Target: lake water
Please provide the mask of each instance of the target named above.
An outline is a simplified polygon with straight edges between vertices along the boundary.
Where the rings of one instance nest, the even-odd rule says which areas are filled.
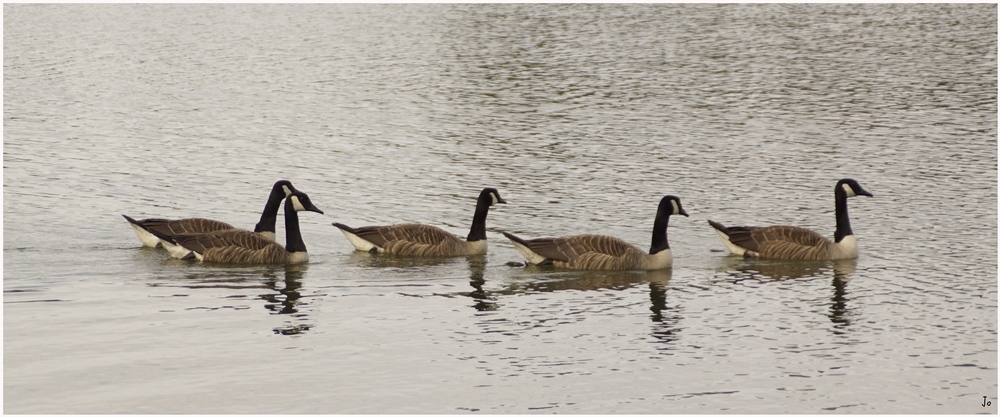
[[[4,9],[4,310],[4,413],[578,413],[997,413],[997,5],[727,5],[703,4],[590,5],[125,5],[5,4]],[[274,180],[289,179],[326,213],[300,215],[311,264],[289,267],[229,267],[171,260],[164,251],[143,249],[123,217],[209,217],[252,228]],[[672,271],[601,273],[507,266],[523,259],[500,231],[535,237],[601,232],[647,247],[657,202],[665,194],[678,195],[691,216],[671,219]],[[862,252],[855,261],[807,263],[753,262],[727,256],[707,218],[731,225],[794,224],[833,236],[833,184],[842,177],[855,178],[876,197],[851,199],[848,206]],[[495,186],[509,203],[492,210],[487,223],[491,251],[486,256],[425,261],[356,253],[332,222],[360,225],[424,222],[466,235],[478,191]]]

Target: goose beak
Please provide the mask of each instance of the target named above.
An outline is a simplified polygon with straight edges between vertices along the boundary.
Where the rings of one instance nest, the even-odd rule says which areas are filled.
[[[863,195],[869,197],[873,197],[873,195],[871,193],[864,190],[860,190],[860,191],[856,193],[859,195]]]
[[[679,212],[679,214],[686,216],[684,217],[689,217],[688,213],[682,208],[681,208]]]
[[[310,204],[307,208],[306,206],[306,210],[309,211],[315,212],[321,214],[325,214],[325,213],[314,205]]]

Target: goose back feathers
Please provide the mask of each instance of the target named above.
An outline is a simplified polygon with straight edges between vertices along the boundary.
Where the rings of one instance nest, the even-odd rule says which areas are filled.
[[[256,233],[244,230],[233,229],[206,233],[191,233],[170,235],[155,233],[164,243],[164,247],[175,257],[183,259],[194,258],[204,262],[211,262],[237,264],[266,264],[299,263],[308,261],[308,255],[305,244],[302,239],[297,212],[302,211],[311,211],[323,214],[311,201],[305,193],[295,191],[285,200],[286,245],[283,246]]]
[[[387,226],[371,226],[352,228],[340,223],[332,223],[344,233],[357,250],[381,252],[398,255],[424,257],[473,255],[486,253],[486,247],[485,240],[470,242],[435,226],[420,224],[402,224]]]
[[[123,217],[128,221],[143,244],[148,247],[161,247],[161,240],[151,232],[154,231],[164,234],[170,235],[188,233],[205,233],[236,228],[229,223],[203,218],[191,218],[172,220],[157,218],[152,218],[140,220],[133,219],[132,217],[122,214]]]
[[[671,215],[688,215],[682,208],[679,198],[669,195],[661,198],[654,223],[651,246],[648,253],[625,241],[611,236],[588,234],[554,238],[523,239],[510,233],[503,232],[530,264],[550,264],[560,268],[598,270],[651,270],[664,269],[672,266],[672,256],[667,238],[668,221]]]
[[[153,218],[138,220],[123,214],[122,216],[128,221],[145,247],[157,247],[162,246],[161,240],[154,235],[154,231],[160,234],[172,235],[192,233],[208,233],[222,230],[235,229],[237,227],[225,222],[203,218],[189,218],[172,220],[159,218]],[[280,180],[275,182],[269,195],[259,221],[255,226],[254,232],[265,238],[273,241],[275,237],[277,213],[283,200],[297,190],[296,190],[289,180]]]
[[[286,252],[285,247],[273,241],[251,232],[237,229],[230,229],[207,233],[202,233],[173,235],[164,246],[172,253],[180,253],[179,258],[184,259],[197,258],[203,261],[232,263],[237,264],[261,264],[284,263]],[[171,243],[181,247],[172,248]]]
[[[341,223],[333,223],[357,250],[407,256],[427,257],[476,255],[485,254],[487,250],[485,222],[491,205],[507,203],[495,188],[484,188],[477,199],[477,205],[469,235],[464,239],[435,226],[420,224],[402,224],[383,226],[367,226],[354,228]]]
[[[716,230],[723,242],[731,253],[749,258],[758,258],[788,260],[835,260],[856,258],[859,252],[856,239],[851,228],[847,210],[847,198],[863,195],[872,198],[872,194],[864,190],[854,179],[841,179],[835,187],[835,208],[837,225],[834,242],[807,228],[791,226],[752,227],[746,226],[728,227],[709,219],[709,224]]]
[[[798,260],[819,260],[852,258],[857,256],[857,246],[852,244],[854,250],[846,245],[838,246],[817,232],[804,228],[792,226],[750,227],[743,226],[733,227],[727,227],[717,222],[709,220],[710,225],[723,235],[723,240],[730,252],[737,255],[756,258]]]
[[[596,270],[633,270],[662,269],[672,265],[672,256],[669,250],[659,252],[653,255],[648,254],[637,247],[623,240],[611,236],[588,234],[556,238],[541,238],[528,240],[522,239],[510,233],[504,232],[504,236],[511,240],[529,263],[545,265],[550,264],[562,268]]]

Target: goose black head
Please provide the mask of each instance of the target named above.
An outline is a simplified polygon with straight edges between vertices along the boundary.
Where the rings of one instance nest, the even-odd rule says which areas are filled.
[[[278,196],[283,199],[289,196],[298,191],[292,184],[289,180],[280,180],[275,182],[272,188],[271,195],[274,196]]]
[[[492,206],[496,204],[506,204],[506,202],[500,195],[497,189],[493,188],[484,188],[481,193],[478,199],[477,204],[485,204],[488,206]]]
[[[680,199],[676,196],[670,195],[666,195],[660,201],[658,209],[658,213],[664,215],[681,215],[689,217],[689,216],[681,205]]]
[[[312,211],[320,214],[324,214],[324,212],[316,207],[311,201],[308,195],[300,191],[296,191],[286,198],[286,207],[293,207],[296,212],[301,211]]]
[[[860,195],[871,197],[873,197],[873,195],[862,188],[856,180],[847,178],[841,180],[837,183],[835,191],[843,191],[846,197],[854,197]]]

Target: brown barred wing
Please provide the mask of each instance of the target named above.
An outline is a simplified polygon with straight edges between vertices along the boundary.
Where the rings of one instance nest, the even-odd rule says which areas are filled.
[[[588,252],[581,255],[572,261],[566,262],[554,261],[555,266],[574,269],[595,270],[630,270],[639,268],[641,264],[641,258],[644,254],[636,248],[624,254],[617,256],[599,252]]]
[[[193,233],[174,235],[170,237],[176,242],[189,250],[199,253],[204,254],[210,249],[235,246],[245,248],[251,250],[261,250],[275,243],[255,233],[249,231],[236,229],[230,229],[207,233]]]
[[[397,224],[399,225],[379,226],[367,226],[355,228],[347,228],[348,232],[352,233],[376,246],[384,248],[387,243],[393,241],[399,241],[412,242],[426,244],[433,244],[440,240],[452,235],[436,227],[419,224]]]
[[[235,229],[235,227],[227,223],[215,220],[202,218],[188,218],[186,219],[173,220],[161,219],[146,219],[138,221],[139,225],[145,229],[167,235],[172,235],[198,233],[208,233],[222,230]]]
[[[620,239],[614,237],[601,235],[577,235],[568,237],[552,238],[540,238],[525,241],[527,247],[537,254],[554,261],[571,262],[586,254],[600,254],[615,257],[621,256],[628,252],[630,248],[634,250],[634,246]]]
[[[268,264],[278,264],[285,263],[288,258],[288,253],[283,246],[277,243],[271,242],[271,244],[259,249],[252,249],[240,246],[228,246],[214,247],[207,250],[203,253],[203,262],[211,262],[249,265]]]
[[[379,228],[379,235],[385,242],[381,247],[385,252],[398,255],[415,256],[445,256],[460,255],[464,249],[464,239],[434,226],[418,224],[401,224],[403,225],[386,226]]]
[[[756,249],[747,248],[757,253],[759,257],[772,259],[795,260],[818,260],[825,259],[828,255],[831,242],[823,236],[811,230],[799,227],[789,226],[772,226],[764,228],[755,228],[752,234],[753,239],[756,243]]]

